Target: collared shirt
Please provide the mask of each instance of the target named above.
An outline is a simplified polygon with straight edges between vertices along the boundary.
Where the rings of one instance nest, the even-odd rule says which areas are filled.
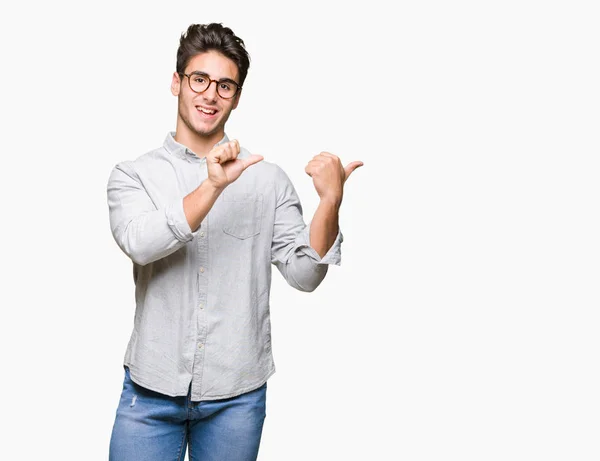
[[[118,245],[133,261],[136,305],[133,330],[125,353],[123,365],[128,366],[133,381],[146,388],[171,396],[186,396],[191,384],[191,400],[199,401],[232,397],[260,387],[276,371],[272,355],[269,304],[272,264],[276,267],[291,286],[302,291],[313,291],[324,279],[329,264],[340,264],[342,235],[339,231],[335,242],[322,259],[310,245],[309,228],[304,222],[299,198],[289,178],[279,166],[264,160],[246,169],[239,178],[225,188],[197,230],[191,230],[184,213],[183,198],[199,186],[207,177],[206,161],[175,141],[173,133],[168,133],[163,146],[134,159],[116,164],[106,185],[111,231]],[[250,155],[243,147],[238,158]],[[227,135],[219,143],[228,141]]]

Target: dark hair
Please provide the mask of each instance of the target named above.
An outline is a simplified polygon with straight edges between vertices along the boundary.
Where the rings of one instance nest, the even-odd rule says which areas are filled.
[[[248,70],[250,63],[250,58],[248,53],[245,48],[243,40],[235,35],[231,29],[223,26],[219,23],[212,23],[210,24],[194,24],[190,25],[185,33],[181,35],[179,47],[177,53],[176,71],[181,74],[183,73],[190,60],[197,55],[212,50],[216,50],[234,62],[238,68],[239,76],[239,85],[243,86]]]

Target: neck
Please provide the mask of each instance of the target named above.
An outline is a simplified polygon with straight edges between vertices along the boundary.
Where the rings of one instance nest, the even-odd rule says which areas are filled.
[[[201,158],[205,157],[210,151],[224,136],[224,130],[222,129],[207,135],[200,135],[189,129],[185,123],[178,117],[175,136],[174,137],[175,141],[185,146]]]

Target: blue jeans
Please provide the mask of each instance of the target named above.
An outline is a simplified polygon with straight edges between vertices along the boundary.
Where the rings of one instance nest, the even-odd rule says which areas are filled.
[[[133,382],[130,377],[129,369],[125,366],[125,377],[122,391],[111,436],[109,461],[183,461],[189,444],[189,461],[256,461],[266,412],[266,383],[257,389],[233,398],[199,402],[192,402],[189,396],[171,397],[145,388]]]

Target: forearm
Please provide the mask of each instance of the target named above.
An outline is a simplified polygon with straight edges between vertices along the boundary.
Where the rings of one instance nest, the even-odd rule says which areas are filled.
[[[193,239],[195,232],[189,222],[197,229],[217,197],[205,181],[194,191],[184,198],[175,199],[157,210],[145,189],[141,185],[136,173],[129,164],[125,163],[113,168],[107,190],[111,230],[118,245],[133,262],[140,265],[145,265],[169,255]]]
[[[200,186],[183,198],[183,207],[186,218],[192,232],[196,231],[212,207],[223,190],[222,188],[215,188],[208,180],[204,180]]]
[[[341,203],[341,199],[321,199],[310,225],[310,246],[323,258],[335,241],[339,230],[339,208]]]

